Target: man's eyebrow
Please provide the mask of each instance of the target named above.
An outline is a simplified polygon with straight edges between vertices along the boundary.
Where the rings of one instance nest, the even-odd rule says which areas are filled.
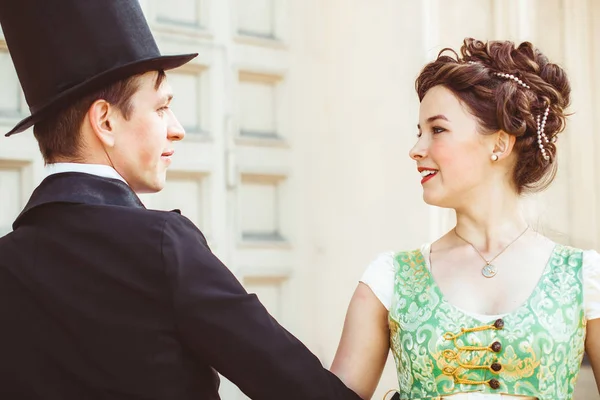
[[[159,104],[164,105],[162,104],[167,104],[171,102],[173,98],[173,94],[167,94],[165,95],[160,97],[160,98],[158,101]]]

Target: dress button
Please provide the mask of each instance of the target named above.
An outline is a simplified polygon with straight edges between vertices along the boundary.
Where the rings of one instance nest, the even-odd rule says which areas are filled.
[[[489,384],[489,386],[493,389],[499,389],[500,385],[500,382],[496,379],[492,379],[488,382]]]
[[[494,323],[494,327],[499,330],[504,328],[504,323],[503,319],[497,319]]]
[[[492,351],[496,352],[497,353],[501,351],[502,350],[502,346],[500,342],[496,341],[491,346]]]
[[[496,372],[499,372],[502,368],[501,364],[495,362],[491,365],[491,369]]]

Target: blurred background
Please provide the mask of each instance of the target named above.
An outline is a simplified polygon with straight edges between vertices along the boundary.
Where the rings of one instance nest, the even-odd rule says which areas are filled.
[[[559,142],[560,170],[554,185],[546,192],[523,199],[531,225],[557,241],[582,248],[600,250],[600,172],[597,156],[600,151],[600,23],[600,1],[590,0],[140,0],[163,54],[199,52],[194,62],[168,74],[176,96],[172,106],[188,132],[185,141],[178,144],[165,191],[142,197],[148,208],[180,209],[206,233],[212,249],[252,292],[256,292],[273,315],[312,350],[328,368],[338,344],[348,302],[366,265],[382,251],[412,249],[435,239],[452,227],[453,213],[423,204],[419,176],[407,154],[416,137],[418,102],[413,83],[422,66],[446,46],[458,50],[464,38],[529,40],[568,71],[573,87],[572,117]],[[43,177],[43,163],[31,132],[0,139],[0,234],[10,231],[12,222]],[[0,128],[6,131],[29,113],[6,48],[0,35]],[[577,400],[600,399],[588,366],[579,377]],[[391,356],[374,399],[398,385]],[[221,391],[224,400],[245,399],[234,386],[224,380]]]

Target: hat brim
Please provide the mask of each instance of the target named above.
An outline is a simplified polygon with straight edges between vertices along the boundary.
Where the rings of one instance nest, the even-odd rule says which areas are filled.
[[[15,127],[5,134],[6,137],[22,132],[50,115],[51,113],[56,112],[85,95],[101,89],[108,85],[128,77],[156,70],[170,70],[181,66],[188,62],[197,56],[197,52],[191,54],[162,56],[144,59],[110,69],[92,77],[62,92],[37,109],[28,117],[19,122]]]

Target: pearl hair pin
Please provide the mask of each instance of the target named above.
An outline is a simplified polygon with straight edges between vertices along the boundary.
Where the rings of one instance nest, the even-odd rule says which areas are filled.
[[[499,73],[495,72],[494,75],[498,76],[505,79],[510,79],[514,81],[523,87],[527,89],[530,89],[530,86],[525,83],[520,79],[514,75],[512,74],[503,73]]]
[[[548,105],[543,114],[536,117],[537,133],[537,143],[540,150],[545,161],[550,161],[550,156],[546,150],[545,145],[556,142],[556,135],[549,139],[545,132],[545,128],[550,109]],[[515,75],[513,74],[498,72],[493,72],[494,75],[503,79],[511,80],[526,89],[531,89],[531,87]],[[491,154],[491,161],[497,161],[499,157],[495,154]],[[466,61],[470,64],[478,64],[478,62],[472,61]]]
[[[550,158],[545,149],[544,144],[548,144],[550,142],[547,136],[544,131],[547,119],[549,112],[549,105],[545,110],[545,111],[542,119],[539,114],[536,119],[537,125],[537,141],[543,157],[548,162]],[[539,122],[541,118],[541,123]]]
[[[545,161],[549,161],[550,157],[546,151],[545,144],[549,144],[550,141],[545,133],[545,127],[547,120],[549,112],[549,105],[545,110],[543,116],[538,115],[536,119],[537,129],[537,140],[538,146],[540,150]],[[518,84],[527,89],[530,89],[530,86],[525,83],[513,74],[503,73],[495,73],[493,74],[504,79],[509,79],[514,81]],[[552,137],[552,142],[555,142],[556,137]]]

